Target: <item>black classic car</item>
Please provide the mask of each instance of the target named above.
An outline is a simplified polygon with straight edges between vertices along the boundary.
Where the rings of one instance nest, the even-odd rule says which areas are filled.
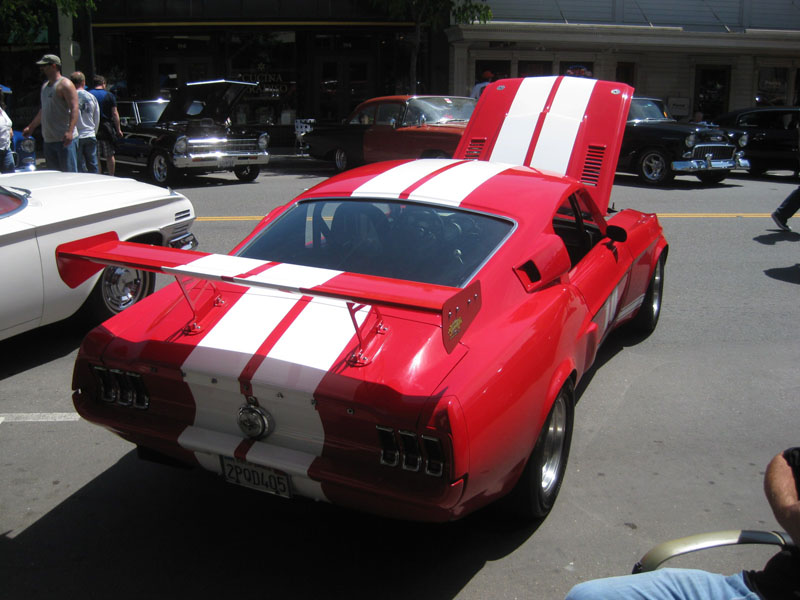
[[[722,129],[715,125],[706,123],[680,123],[671,117],[662,100],[650,98],[633,98],[628,117],[617,167],[618,171],[636,174],[645,184],[660,185],[668,183],[678,174],[693,174],[704,183],[719,183],[735,168],[749,168],[749,163],[744,157],[743,149],[748,143],[748,135],[742,131]]]
[[[800,131],[800,106],[767,106],[735,110],[715,119],[721,126],[738,128],[749,133],[749,142],[747,148],[747,157],[750,163],[749,173],[758,176],[769,170],[788,170],[796,172],[800,169],[799,155]]]
[[[222,80],[187,83],[177,90],[170,100],[118,101],[123,137],[115,142],[117,164],[144,167],[152,180],[159,184],[166,184],[178,173],[199,174],[218,171],[233,171],[238,179],[252,182],[258,175],[262,166],[269,163],[269,134],[244,126],[231,126],[229,119],[235,104],[252,83]]]

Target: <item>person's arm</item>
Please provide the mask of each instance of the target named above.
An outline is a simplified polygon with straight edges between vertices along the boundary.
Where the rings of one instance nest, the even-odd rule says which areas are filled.
[[[31,136],[36,129],[40,125],[41,121],[41,108],[37,113],[33,120],[32,120],[28,126],[23,129],[23,135],[27,137]]]
[[[99,103],[92,93],[88,95],[92,99],[93,115],[93,121],[95,125],[95,136],[99,130],[100,124],[100,116]]]
[[[119,114],[116,106],[112,106],[112,119],[114,123],[117,133],[121,138],[122,136],[121,126]]]
[[[796,543],[800,543],[800,499],[798,495],[798,483],[795,477],[795,473],[800,473],[800,449],[794,448],[774,457],[767,467],[764,482],[765,493],[776,519]]]
[[[63,135],[62,139],[64,147],[69,146],[73,140],[73,133],[76,128],[79,114],[78,101],[78,96],[77,91],[73,83],[67,78],[61,78],[58,92],[70,108],[70,119],[67,131]]]

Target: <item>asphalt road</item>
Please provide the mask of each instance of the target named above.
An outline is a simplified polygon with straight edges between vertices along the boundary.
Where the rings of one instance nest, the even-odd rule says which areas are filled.
[[[642,554],[657,542],[698,532],[738,528],[777,528],[761,489],[764,467],[775,453],[798,442],[798,298],[800,234],[779,233],[767,215],[798,184],[785,173],[757,180],[735,175],[717,187],[703,188],[692,178],[681,178],[669,189],[640,188],[633,177],[618,176],[613,192],[614,205],[659,213],[670,245],[662,318],[655,333],[643,341],[612,335],[581,386],[569,470],[554,510],[539,527],[519,526],[491,508],[456,523],[434,526],[390,521],[301,500],[288,502],[227,485],[201,471],[175,470],[138,461],[131,445],[76,418],[70,399],[71,369],[82,332],[69,323],[57,324],[0,343],[0,599],[247,597],[294,598],[562,598],[573,584],[589,578],[627,573]],[[251,229],[261,215],[332,173],[318,162],[280,159],[253,184],[241,184],[228,175],[186,179],[178,188],[194,201],[199,217],[195,230],[205,251],[226,252]],[[727,572],[759,567],[772,552],[769,548],[715,550],[673,562]]]

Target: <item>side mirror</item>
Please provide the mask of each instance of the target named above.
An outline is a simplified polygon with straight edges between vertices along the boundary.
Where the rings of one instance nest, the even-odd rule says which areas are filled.
[[[606,235],[614,242],[625,242],[627,239],[627,231],[621,227],[616,225],[608,225],[606,231]]]

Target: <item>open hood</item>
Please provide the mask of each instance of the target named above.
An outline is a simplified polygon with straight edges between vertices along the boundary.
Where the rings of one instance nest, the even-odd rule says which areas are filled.
[[[500,80],[488,86],[482,94],[454,156],[458,159],[473,159],[527,166],[551,174],[570,177],[585,183],[599,209],[606,213],[627,116],[634,89],[623,83],[559,76]]]
[[[159,123],[177,122],[195,119],[211,119],[217,123],[223,123],[231,114],[234,106],[246,91],[259,84],[246,82],[222,80],[187,83],[176,90],[159,119]]]

